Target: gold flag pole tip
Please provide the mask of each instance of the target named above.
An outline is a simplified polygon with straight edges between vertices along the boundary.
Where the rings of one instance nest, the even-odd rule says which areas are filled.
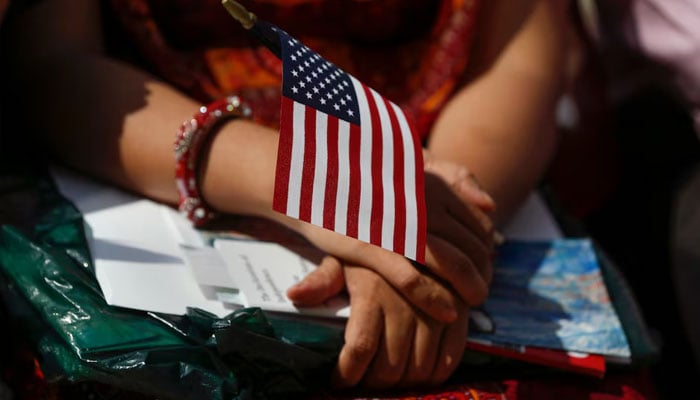
[[[222,4],[233,18],[237,20],[245,29],[249,29],[253,27],[257,19],[255,15],[249,11],[239,3],[235,1],[231,0],[222,0]]]

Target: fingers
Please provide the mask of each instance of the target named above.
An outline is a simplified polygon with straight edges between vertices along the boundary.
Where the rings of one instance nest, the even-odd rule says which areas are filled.
[[[375,289],[376,285],[381,283],[376,280],[376,276],[371,271],[356,267],[345,267],[348,290],[351,302],[351,313],[345,328],[345,343],[340,353],[337,365],[332,377],[332,384],[337,387],[349,387],[357,385],[365,374],[377,351],[384,329],[384,314],[380,306],[371,295]]]
[[[444,325],[424,315],[416,322],[416,331],[413,345],[405,372],[400,384],[402,386],[424,386],[434,382],[433,373],[436,360],[440,353],[441,337],[444,331]]]
[[[381,275],[386,281],[407,299],[407,301],[440,322],[448,323],[455,321],[458,315],[458,308],[459,300],[446,286],[429,275],[420,271],[404,257],[372,245],[367,245],[363,251],[357,253],[358,264],[364,265]]]
[[[456,322],[447,326],[442,337],[440,352],[436,359],[431,379],[429,385],[437,385],[442,383],[448,379],[459,365],[463,356],[468,330],[468,311],[465,306],[460,314]]]
[[[453,220],[447,219],[433,234],[449,243],[457,249],[461,251],[463,257],[468,257],[471,262],[477,269],[488,285],[492,281],[492,264],[494,251],[493,247],[488,247],[481,241],[469,230],[462,225]],[[442,276],[443,280],[449,277]]]
[[[470,231],[481,241],[487,246],[491,246],[493,241],[493,225],[489,217],[480,210],[473,206],[460,200],[441,178],[435,175],[426,174],[425,179],[426,193],[431,204],[427,209],[428,227],[429,231],[433,231],[437,229],[441,229],[447,220],[454,219]],[[459,246],[459,242],[454,244]]]
[[[470,306],[475,306],[480,304],[484,301],[488,294],[488,281],[484,276],[490,280],[491,272],[486,270],[480,271],[470,258],[461,251],[446,241],[438,237],[432,235],[428,237],[428,249],[426,253],[426,258],[427,264],[431,271],[449,283],[459,296],[462,299]]]
[[[394,299],[389,302],[383,302],[382,306],[384,310],[384,333],[375,357],[368,370],[363,381],[363,386],[373,389],[384,389],[394,386],[400,382],[406,368],[416,328],[415,324],[414,311],[398,294],[394,294]],[[393,307],[391,303],[396,303]]]
[[[322,304],[327,300],[338,294],[344,289],[345,283],[343,272],[340,262],[336,258],[329,256],[325,256],[322,260],[318,267],[298,283],[287,290],[287,297],[297,306],[310,307]]]
[[[462,165],[434,158],[426,151],[424,151],[424,172],[436,175],[449,185],[463,202],[474,204],[482,210],[486,212],[491,212],[495,210],[496,206],[494,201],[488,193],[484,191],[473,173],[469,169]]]
[[[467,332],[462,328],[450,331],[450,325],[443,324],[429,317],[412,306],[393,288],[375,272],[365,268],[355,267],[345,267],[345,275],[351,302],[351,314],[346,327],[345,344],[340,354],[337,367],[333,375],[333,384],[337,387],[348,387],[358,385],[372,389],[384,389],[396,386],[418,386],[443,381],[454,369],[460,358],[457,336],[462,333],[461,342],[462,350]],[[464,324],[466,309],[460,312],[460,326]],[[436,370],[436,362],[441,359],[446,360],[440,368]],[[446,339],[448,331],[451,335]]]
[[[456,180],[452,182],[451,187],[462,201],[478,206],[483,212],[493,212],[496,208],[496,204],[492,197],[485,191],[484,191],[474,175],[465,167],[459,166],[456,175]]]
[[[447,324],[457,319],[457,305],[459,300],[452,292],[449,286],[439,281],[435,277],[422,273],[408,260],[402,256],[377,246],[354,239],[305,223],[301,232],[305,237],[319,248],[342,259],[349,264],[363,266],[372,270],[380,275],[412,304],[432,317]]]

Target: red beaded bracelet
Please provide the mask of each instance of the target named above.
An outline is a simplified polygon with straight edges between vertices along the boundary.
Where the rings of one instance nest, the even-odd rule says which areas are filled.
[[[205,139],[210,136],[223,121],[242,117],[251,118],[251,111],[248,105],[242,102],[238,96],[229,96],[229,97],[215,101],[206,106],[202,106],[199,111],[189,120],[184,122],[178,132],[175,144],[176,170],[176,183],[179,196],[179,210],[196,226],[200,226],[214,218],[215,214],[206,204],[201,197],[197,179],[197,170],[199,158]]]

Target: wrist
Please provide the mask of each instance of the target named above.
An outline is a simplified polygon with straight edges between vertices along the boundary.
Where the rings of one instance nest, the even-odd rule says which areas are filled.
[[[278,137],[277,132],[248,120],[239,119],[227,122],[212,140],[203,158],[199,173],[203,199],[215,210],[220,213],[250,215],[269,218],[275,214],[272,209]]]
[[[200,167],[202,155],[209,145],[211,137],[222,125],[225,120],[244,117],[249,118],[251,113],[250,108],[237,96],[231,96],[213,102],[201,108],[191,119],[184,122],[178,131],[175,144],[176,174],[176,185],[179,199],[178,208],[184,214],[197,226],[204,224],[213,218],[215,214],[207,203],[203,200],[200,184]]]

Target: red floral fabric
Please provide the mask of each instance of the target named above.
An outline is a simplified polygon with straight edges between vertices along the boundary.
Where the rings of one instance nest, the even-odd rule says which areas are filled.
[[[422,136],[426,136],[433,121],[463,76],[467,65],[479,4],[479,0],[332,0],[265,0],[242,2],[261,18],[278,25],[300,39],[312,48],[400,105],[413,119]],[[278,59],[258,43],[223,10],[219,0],[110,0],[114,11],[143,57],[158,75],[204,103],[231,93],[238,93],[250,103],[258,121],[270,126],[278,126],[281,77],[281,65]]]
[[[9,6],[9,0],[0,0],[0,24],[1,24],[4,18],[5,12],[6,11],[8,6]]]
[[[402,392],[393,391],[388,394],[375,393],[371,396],[362,396],[352,395],[335,397],[329,396],[312,398],[315,400],[473,400],[631,400],[647,400],[659,398],[651,384],[651,379],[645,371],[632,374],[626,373],[611,374],[605,379],[601,379],[571,375],[553,375],[534,378],[508,379],[500,381],[474,382],[462,384],[455,384],[439,388]]]

